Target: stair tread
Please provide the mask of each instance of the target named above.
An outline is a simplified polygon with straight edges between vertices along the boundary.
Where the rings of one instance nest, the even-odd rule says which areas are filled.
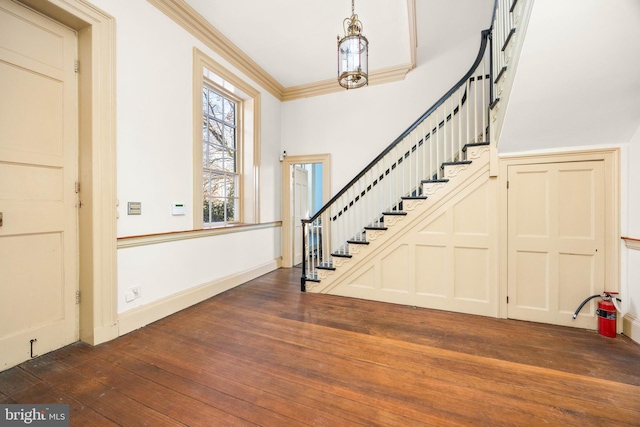
[[[368,241],[364,240],[348,240],[347,243],[352,244],[363,244],[368,245],[369,243]]]
[[[421,183],[445,183],[449,181],[449,179],[444,178],[444,179],[426,180],[422,180]]]
[[[402,196],[401,199],[404,200],[423,200],[427,199],[427,196]]]
[[[338,253],[332,253],[331,256],[341,258],[352,258],[352,255],[348,254]]]
[[[473,147],[484,146],[490,145],[490,142],[486,141],[488,142],[483,142],[471,143],[465,144],[465,145],[462,149],[463,152],[466,152],[467,148]]]
[[[459,165],[463,165],[470,164],[473,162],[469,160],[465,160],[467,161],[448,162],[443,162],[441,166],[441,168],[444,168],[446,166]]]
[[[403,215],[401,216],[407,215],[407,213],[403,211],[392,211],[388,212],[383,212],[383,215]]]
[[[336,268],[332,266],[319,265],[315,268],[325,270],[329,270],[333,271],[337,269]]]
[[[383,226],[379,227],[373,226],[365,226],[364,229],[367,230],[387,230],[388,228]]]

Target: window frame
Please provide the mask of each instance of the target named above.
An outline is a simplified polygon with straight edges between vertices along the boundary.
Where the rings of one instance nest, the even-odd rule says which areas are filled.
[[[193,127],[194,131],[193,146],[193,229],[198,230],[260,223],[259,187],[260,177],[261,93],[249,84],[198,49],[193,48]],[[239,172],[239,210],[234,221],[225,223],[212,223],[205,227],[203,216],[203,136],[202,126],[203,114],[203,90],[205,82],[223,91],[223,95],[237,102],[238,107],[236,114],[240,121],[237,125],[237,139],[238,149],[237,168]]]

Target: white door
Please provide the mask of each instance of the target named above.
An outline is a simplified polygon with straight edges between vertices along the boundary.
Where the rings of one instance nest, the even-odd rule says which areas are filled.
[[[577,162],[509,166],[508,171],[508,318],[595,329],[596,323],[594,302],[583,308],[578,318],[573,320],[572,315],[582,301],[590,295],[599,294],[604,290],[605,236],[604,161],[585,161]]]
[[[292,173],[293,183],[293,198],[292,203],[293,207],[292,211],[294,212],[293,219],[294,223],[291,229],[294,230],[293,236],[293,265],[301,264],[303,255],[302,240],[302,229],[301,220],[309,217],[309,200],[308,177],[308,171],[301,167],[295,166]]]
[[[77,215],[75,185],[78,167],[77,118],[77,88],[74,67],[76,55],[76,33],[9,0],[0,0],[0,211],[3,215],[0,230],[0,371],[31,358],[78,340],[76,293],[78,288]]]

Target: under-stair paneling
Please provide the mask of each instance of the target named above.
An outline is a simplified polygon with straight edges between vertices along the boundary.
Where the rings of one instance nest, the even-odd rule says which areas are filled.
[[[489,303],[489,276],[490,268],[488,248],[474,248],[456,247],[454,250],[454,299],[472,302]]]
[[[364,290],[371,290],[375,289],[375,274],[374,270],[377,266],[371,266],[359,276],[353,280],[350,286],[363,289]]]
[[[322,288],[322,282],[312,291],[430,308],[492,316],[498,316],[498,293],[497,216],[497,181],[489,176],[488,152],[467,168],[456,173],[446,185],[436,190],[428,199],[416,205],[404,218],[367,246],[366,256],[354,255],[350,267],[339,276],[334,276],[331,284]]]
[[[416,244],[415,252],[416,278],[416,293],[421,296],[429,297],[448,298],[447,292],[448,288],[446,285],[449,271],[447,267],[447,261],[450,257],[446,246],[426,245]]]
[[[410,260],[410,253],[414,248],[406,244],[401,244],[394,250],[382,258],[380,265],[380,270],[381,280],[380,287],[382,291],[393,292],[409,293],[413,286],[413,280],[411,280],[411,272],[412,266]]]

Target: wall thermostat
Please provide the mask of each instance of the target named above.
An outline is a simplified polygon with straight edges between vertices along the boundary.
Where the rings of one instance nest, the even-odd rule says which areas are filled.
[[[176,216],[179,215],[185,215],[185,206],[183,203],[179,202],[174,202],[176,203],[172,203],[171,207],[172,215]]]

